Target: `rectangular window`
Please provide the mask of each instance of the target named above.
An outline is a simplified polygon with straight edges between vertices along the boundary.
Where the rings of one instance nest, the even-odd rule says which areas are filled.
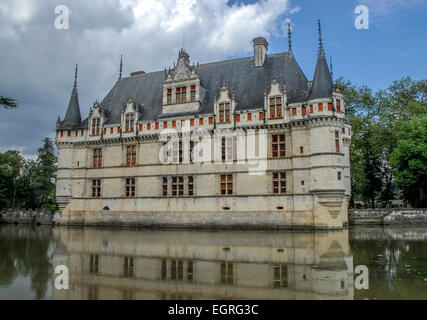
[[[237,115],[236,116],[236,122],[240,122],[240,114],[239,114]]]
[[[282,264],[276,264],[278,265],[273,265],[274,280],[273,285],[274,288],[287,288],[288,286],[287,266]]]
[[[338,153],[340,152],[339,137],[339,131],[335,131],[335,142],[336,152]]]
[[[188,179],[188,195],[192,196],[193,194],[194,196],[194,181],[193,176],[189,176]]]
[[[338,172],[338,173],[337,177],[339,181],[342,179],[341,172]]]
[[[336,107],[338,112],[341,112],[341,100],[337,100],[336,103]]]
[[[220,276],[221,282],[222,284],[231,285],[233,284],[234,273],[233,272],[233,263],[231,262],[223,262],[221,263],[220,272]]]
[[[184,194],[184,177],[180,176],[182,177],[172,177],[172,196],[176,197],[177,196],[183,196]]]
[[[300,146],[300,154],[303,154],[304,152],[304,147],[302,146]]]
[[[296,108],[292,108],[292,115],[297,115],[297,109]]]
[[[259,114],[259,120],[263,120],[264,118],[264,114],[265,113],[261,112]]]
[[[272,173],[273,193],[276,194],[285,194],[286,192],[286,172],[274,172]]]
[[[142,132],[143,130],[143,125],[141,124],[139,124],[139,131]]]
[[[269,99],[270,115],[270,119],[281,118],[282,116],[282,108],[281,97],[273,97]]]
[[[126,181],[126,197],[130,198],[131,197],[135,197],[136,193],[135,178],[127,178]]]
[[[105,127],[104,129],[104,135],[108,134],[107,133],[107,129]],[[76,130],[76,135],[78,135],[78,133]]]
[[[318,111],[323,111],[323,105],[324,104],[320,103],[318,105]]]
[[[100,133],[100,118],[96,118],[92,119],[92,135],[99,135]]]
[[[221,195],[225,196],[229,195],[228,196],[233,194],[233,176],[231,175],[221,175],[220,186]]]
[[[275,134],[277,135],[272,135],[272,157],[275,158],[284,158],[286,155],[286,150],[285,135],[283,134]]]
[[[233,159],[233,138],[227,138],[223,137],[221,143],[221,156],[222,162],[228,161],[232,161]]]
[[[199,121],[199,125],[203,125],[204,123],[204,118],[200,118]]]
[[[132,257],[125,256],[124,259],[124,277],[134,277],[134,258]]]
[[[252,119],[252,113],[248,113],[247,118],[248,121],[251,121]]]
[[[209,124],[213,124],[213,117],[209,117]]]
[[[183,161],[183,152],[182,141],[174,141],[172,144],[172,163],[175,164],[182,163]]]
[[[196,100],[196,86],[194,85],[192,86],[191,87],[191,94],[190,98],[192,102]]]
[[[113,134],[114,132],[114,128],[111,128],[110,130],[110,134]]]
[[[129,166],[135,166],[136,164],[136,146],[134,145],[130,146],[127,146],[126,149],[126,165]]]
[[[172,104],[172,89],[167,89],[167,104]]]
[[[100,148],[96,148],[98,149],[94,149],[93,158],[93,167],[96,168],[100,168],[102,165],[102,149]]]
[[[194,126],[195,125],[195,121],[196,120],[192,119],[190,121],[190,126]]]
[[[84,130],[81,131],[81,136],[84,136]]]
[[[310,107],[310,113],[313,113],[313,105],[310,105],[309,109]]]
[[[178,87],[180,88],[176,88],[176,103],[182,103],[186,102],[186,87]]]
[[[100,198],[101,196],[101,180],[97,179],[98,180],[92,180],[92,197],[95,198]]]
[[[230,122],[230,103],[223,103],[219,104],[219,123],[226,123]]]
[[[125,132],[133,132],[134,130],[134,114],[127,114],[125,117]]]
[[[176,126],[176,121],[174,121],[176,120],[172,121],[172,127],[175,128]]]
[[[328,103],[328,111],[333,111],[333,104],[332,103]]]
[[[70,137],[71,137],[71,131],[68,131],[67,136]]]
[[[61,137],[63,137],[64,132],[62,130],[61,133]]]
[[[163,128],[167,128],[168,126],[168,122],[165,121],[163,124]]]
[[[121,132],[121,128],[119,127],[117,127],[117,133],[120,133]]]
[[[302,115],[306,115],[307,113],[307,109],[304,105],[302,108]]]
[[[147,126],[147,130],[151,130],[151,123],[148,123]]]
[[[92,274],[97,274],[99,269],[99,256],[97,255],[90,255],[90,261],[89,272]]]
[[[155,124],[155,128],[156,130],[159,129],[159,124],[157,121]]]
[[[168,181],[167,177],[163,177],[162,186],[162,194],[163,196],[167,196],[168,194]]]

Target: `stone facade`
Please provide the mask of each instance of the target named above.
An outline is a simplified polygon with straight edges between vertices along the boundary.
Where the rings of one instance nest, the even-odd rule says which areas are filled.
[[[189,56],[184,50],[180,50],[177,64],[163,72],[141,73],[120,80],[101,103],[95,102],[88,118],[81,122],[75,83],[66,118],[62,121],[58,118],[56,143],[59,151],[57,178],[57,196],[63,223],[191,227],[308,228],[341,229],[347,222],[347,205],[350,194],[349,146],[351,139],[351,128],[345,119],[345,107],[342,93],[332,82],[321,44],[319,51],[314,81],[308,81],[298,66],[292,52],[272,55],[267,54],[267,41],[259,38],[254,40],[255,57],[200,65],[190,65]]]

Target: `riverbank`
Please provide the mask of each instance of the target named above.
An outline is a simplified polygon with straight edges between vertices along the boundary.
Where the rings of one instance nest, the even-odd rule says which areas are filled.
[[[400,225],[427,224],[427,209],[402,209],[353,209],[349,210],[349,225]],[[60,220],[61,216],[59,213],[53,214],[43,210],[8,210],[0,212],[0,223],[13,224],[49,225],[59,225],[61,224]],[[261,224],[258,229],[264,229]],[[218,228],[224,228],[227,226],[223,225]],[[253,226],[248,226],[249,229],[253,229]],[[105,225],[100,223],[100,226]],[[92,225],[97,225],[96,223]]]
[[[43,210],[31,210],[33,209],[25,210],[26,209],[20,210],[13,210],[9,210],[0,212],[0,223],[13,224],[18,224],[41,225],[54,225],[58,224],[59,213],[53,214],[50,212]]]
[[[414,209],[394,208],[388,209],[353,209],[349,210],[349,225],[402,225],[423,224],[427,224],[427,208]]]

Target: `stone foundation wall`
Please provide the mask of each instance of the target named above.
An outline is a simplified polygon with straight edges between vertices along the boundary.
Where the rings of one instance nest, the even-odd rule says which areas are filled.
[[[427,224],[427,208],[415,209],[401,209],[391,208],[389,209],[354,209],[348,210],[349,214],[349,225],[368,224],[382,224],[387,225],[402,224]]]
[[[10,209],[8,210],[0,212],[0,223],[19,224],[45,225],[57,224],[58,220],[58,214],[53,214],[49,212],[42,210],[31,210],[33,209],[25,210],[26,209],[20,210],[14,210]]]

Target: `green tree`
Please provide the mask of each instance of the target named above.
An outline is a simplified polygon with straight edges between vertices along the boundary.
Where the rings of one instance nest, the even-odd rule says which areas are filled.
[[[0,153],[0,209],[5,209],[8,207],[14,207],[16,203],[16,189],[17,183],[24,160],[18,151],[10,150],[4,153]]]
[[[37,159],[33,177],[32,177],[30,186],[33,188],[34,192],[35,201],[38,208],[49,202],[49,198],[54,194],[55,186],[55,181],[56,165],[57,159],[54,152],[54,146],[52,140],[46,137],[43,141],[43,147],[38,149],[38,157]]]
[[[18,105],[16,101],[16,100],[2,96],[0,96],[0,106],[5,108],[6,109],[12,108],[16,108]]]
[[[413,207],[423,207],[427,206],[427,198],[425,193],[427,186],[427,114],[408,121],[402,122],[396,134],[397,140],[397,147],[392,151],[390,162],[394,170],[394,174],[396,182],[403,192],[404,197],[410,202]]]

